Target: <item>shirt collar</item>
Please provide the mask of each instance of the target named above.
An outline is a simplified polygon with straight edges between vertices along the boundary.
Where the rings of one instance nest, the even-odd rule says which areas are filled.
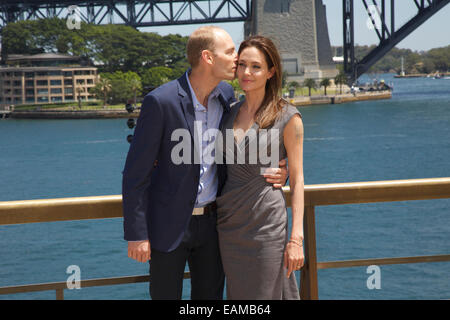
[[[195,106],[198,104],[199,104],[203,106],[203,104],[198,101],[194,91],[192,87],[189,78],[188,74],[189,75],[191,71],[191,69],[189,69],[186,73],[186,79],[189,87],[193,102],[194,107]],[[217,85],[210,94],[209,97],[209,99],[218,97],[220,93],[220,91]]]

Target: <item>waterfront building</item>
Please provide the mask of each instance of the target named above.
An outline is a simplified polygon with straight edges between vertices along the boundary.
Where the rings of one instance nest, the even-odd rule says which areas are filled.
[[[311,78],[317,81],[324,78],[329,78],[333,81],[338,72],[336,65],[332,58],[332,52],[329,39],[326,15],[326,9],[321,0],[259,0],[254,2],[252,19],[246,22],[244,27],[246,36],[256,34],[266,36],[274,40],[280,51],[284,70],[288,75],[288,81],[297,81],[301,83],[307,78]]]
[[[47,104],[77,101],[79,96],[83,100],[90,100],[95,99],[93,95],[89,93],[89,88],[94,87],[98,79],[97,68],[85,65],[80,57],[65,54],[45,53],[32,55],[9,55],[6,60],[6,66],[0,67],[0,109],[7,109],[11,106],[34,104]]]

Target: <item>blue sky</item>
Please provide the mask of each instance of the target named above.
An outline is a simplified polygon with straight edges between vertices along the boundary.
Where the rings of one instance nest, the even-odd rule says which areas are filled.
[[[399,48],[406,48],[418,51],[450,45],[450,3],[427,21],[396,46]],[[336,46],[342,46],[342,0],[322,0],[327,8],[327,15],[328,27],[331,45]],[[361,0],[354,1],[355,9],[355,43],[361,45],[367,45],[376,44],[379,42],[375,31],[368,28],[366,23],[368,18],[367,14]],[[396,7],[396,30],[416,14],[417,8],[412,0],[403,0],[399,1],[395,1]],[[188,35],[200,25],[183,25],[181,26],[172,26],[145,28],[141,28],[142,31],[156,32],[162,35],[173,33],[177,33],[183,35]],[[243,39],[243,22],[235,22],[233,23],[226,23],[216,24],[229,32],[237,46]],[[390,1],[386,1],[389,10],[389,5]],[[389,14],[386,18],[390,21]]]

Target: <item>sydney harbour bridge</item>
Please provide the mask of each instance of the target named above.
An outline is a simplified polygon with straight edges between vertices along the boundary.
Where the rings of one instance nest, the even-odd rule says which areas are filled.
[[[273,11],[274,7],[280,11],[281,17],[297,4],[299,6],[310,6],[317,16],[323,18],[314,20],[316,24],[326,24],[322,14],[316,9],[323,5],[321,0],[187,0],[32,0],[31,0],[0,0],[0,30],[8,24],[16,21],[41,19],[55,17],[66,19],[76,16],[81,21],[93,24],[119,24],[128,25],[136,28],[145,27],[191,24],[205,24],[242,21],[246,23],[246,34],[258,33],[258,24],[265,24],[264,19],[256,17],[258,12]],[[349,83],[354,81],[385,55],[388,51],[414,31],[423,23],[450,2],[450,0],[400,0],[417,9],[415,15],[402,25],[397,26],[396,21],[399,12],[396,6],[397,0],[342,0],[343,47],[344,67]],[[360,1],[366,9],[367,18],[372,23],[379,42],[375,48],[359,61],[355,57],[355,9],[355,1]],[[291,19],[298,19],[298,26],[303,19],[307,19],[308,12],[302,11],[302,14],[292,15]],[[327,29],[320,25],[315,25],[313,29],[328,33]],[[267,26],[276,33],[278,24]],[[292,30],[293,33],[302,33],[302,30]],[[256,7],[261,7],[263,11],[258,11]],[[319,52],[322,47],[318,46]]]

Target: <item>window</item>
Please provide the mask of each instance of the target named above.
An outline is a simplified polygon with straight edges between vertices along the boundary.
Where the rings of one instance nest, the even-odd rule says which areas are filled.
[[[37,80],[36,83],[37,86],[46,86],[48,85],[48,81],[46,80]]]
[[[48,96],[42,96],[37,98],[37,102],[48,102],[49,100],[48,101]]]
[[[73,83],[72,79],[65,79],[64,81],[64,85],[73,85]]]
[[[72,77],[72,71],[64,71],[63,75],[65,76],[63,77]]]
[[[281,9],[281,13],[289,13],[290,11],[290,0],[282,0],[280,1]]]
[[[62,89],[60,88],[51,88],[51,93],[54,94],[60,94],[62,93]]]
[[[62,101],[62,97],[52,97],[51,100],[53,102],[61,102]]]
[[[13,84],[15,86],[21,86],[22,84],[20,80],[15,80]]]
[[[298,74],[298,66],[297,59],[293,58],[295,59],[284,59],[282,63],[283,63],[283,68],[287,73],[288,74]]]
[[[44,89],[39,89],[37,90],[37,94],[48,94],[48,89],[46,88]]]
[[[34,85],[34,81],[32,80],[26,80],[25,84],[26,84],[27,87],[33,87]]]
[[[73,94],[73,88],[65,88],[64,91],[65,94]]]
[[[34,89],[26,89],[26,95],[34,95]]]
[[[50,80],[50,85],[53,86],[60,86],[62,84],[61,80]]]

